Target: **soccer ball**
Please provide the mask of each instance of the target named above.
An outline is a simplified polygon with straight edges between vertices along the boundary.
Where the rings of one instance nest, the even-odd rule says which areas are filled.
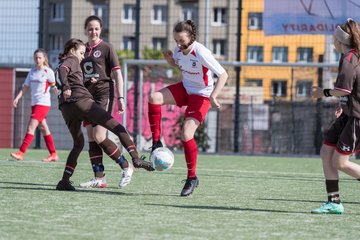
[[[151,161],[154,168],[158,171],[165,171],[169,169],[173,166],[174,162],[174,157],[173,153],[167,148],[166,147],[162,147],[155,149],[152,153],[149,160]]]

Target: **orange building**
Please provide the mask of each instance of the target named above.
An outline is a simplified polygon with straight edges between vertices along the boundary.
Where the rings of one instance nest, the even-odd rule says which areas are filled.
[[[264,0],[242,0],[242,24],[241,29],[242,33],[241,38],[241,62],[247,62],[260,63],[264,62],[281,63],[318,63],[320,55],[324,55],[326,51],[326,42],[330,40],[324,35],[290,35],[264,36],[263,25]],[[318,81],[317,68],[313,67],[300,68],[282,67],[276,67],[246,66],[241,68],[241,87],[249,86],[262,88],[263,92],[263,97],[265,101],[275,99],[300,101],[309,97],[312,86],[316,86]]]

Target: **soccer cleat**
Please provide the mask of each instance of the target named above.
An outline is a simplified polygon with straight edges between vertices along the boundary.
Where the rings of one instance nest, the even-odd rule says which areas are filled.
[[[119,183],[119,187],[122,188],[128,185],[131,181],[132,176],[134,172],[134,168],[133,166],[129,164],[129,167],[122,170],[122,175]]]
[[[44,162],[55,162],[59,160],[59,158],[57,154],[58,153],[51,153],[48,157],[42,160]]]
[[[85,188],[105,188],[107,187],[106,178],[105,176],[101,177],[95,177],[90,180],[90,181],[82,183],[80,183],[80,187]]]
[[[65,191],[75,191],[75,188],[73,187],[71,182],[67,181],[60,180],[57,185],[56,188],[56,190]]]
[[[132,159],[133,165],[136,168],[143,168],[148,171],[154,171],[155,169],[153,167],[151,162],[143,160],[146,158],[142,156],[141,158]]]
[[[199,181],[197,177],[196,178],[183,180],[183,183],[185,180],[185,184],[181,192],[181,196],[185,197],[190,195],[199,184]]]
[[[336,203],[328,201],[328,202],[323,203],[320,207],[312,210],[311,213],[316,214],[340,214],[344,213],[344,208],[342,204],[340,203]]]
[[[153,142],[153,144],[151,148],[151,153],[156,149],[160,147],[163,147],[163,145],[161,141],[159,140],[160,141]]]
[[[10,156],[19,161],[23,160],[24,152],[20,151],[14,153],[10,153]]]

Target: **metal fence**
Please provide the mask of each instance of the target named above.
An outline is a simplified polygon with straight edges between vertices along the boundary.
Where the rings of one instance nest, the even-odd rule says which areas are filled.
[[[334,119],[334,111],[337,103],[337,99],[327,99],[327,102],[316,101],[310,98],[311,85],[305,94],[296,94],[297,88],[295,84],[290,84],[288,91],[291,94],[295,92],[291,102],[275,96],[270,100],[265,100],[261,96],[268,90],[261,88],[257,88],[251,92],[240,96],[239,114],[238,118],[235,117],[235,92],[230,93],[226,90],[219,98],[224,104],[220,110],[210,110],[204,124],[207,139],[201,139],[200,146],[209,145],[203,149],[209,152],[234,152],[234,144],[240,144],[239,152],[252,154],[261,153],[279,153],[290,154],[294,153],[307,154],[313,154],[318,153],[321,143],[323,128]],[[139,86],[138,106],[131,106],[132,102],[128,103],[127,113],[122,116],[123,122],[127,123],[128,129],[134,136],[136,141],[141,149],[147,149],[151,144],[151,137],[147,120],[147,100],[151,92],[179,80],[174,74],[170,73],[164,61],[154,60],[124,60],[123,65],[124,77],[126,88],[130,86],[127,99],[133,99],[134,77],[132,66],[142,69],[139,81]],[[305,68],[314,70],[321,75],[317,76],[322,80],[324,76],[328,76],[328,71],[336,66],[332,64],[284,64],[262,63],[220,62],[229,72],[236,67],[241,67],[245,72],[248,67],[269,68],[290,68],[294,76],[298,73],[303,73]],[[170,148],[181,148],[179,141],[179,121],[184,110],[177,107],[163,107],[163,140]],[[237,138],[234,134],[235,128],[235,118],[239,120],[239,134]],[[132,122],[137,113],[136,122]],[[292,78],[290,82],[298,80]],[[136,113],[133,109],[139,109]],[[232,88],[228,85],[227,89]]]
[[[251,154],[264,153],[291,153],[312,154],[317,153],[325,126],[334,118],[333,113],[336,103],[334,98],[318,102],[310,98],[309,94],[312,86],[332,87],[337,69],[335,65],[320,62],[335,63],[338,56],[333,51],[330,38],[322,35],[312,36],[289,36],[265,37],[263,31],[262,15],[264,11],[262,0],[227,1],[215,0],[184,1],[172,0],[140,1],[140,29],[137,35],[134,7],[137,0],[109,0],[105,1],[91,0],[47,0],[11,1],[0,0],[2,15],[1,21],[4,33],[0,39],[1,44],[0,65],[6,68],[29,68],[32,64],[32,53],[38,46],[48,50],[50,61],[56,65],[58,53],[62,50],[64,42],[72,36],[85,40],[83,25],[86,17],[91,14],[99,14],[104,20],[103,38],[113,44],[114,48],[120,51],[135,51],[135,39],[139,40],[140,59],[145,48],[156,49],[172,48],[174,44],[171,33],[175,22],[191,17],[198,24],[198,40],[206,45],[222,63],[229,73],[229,81],[221,96],[222,106],[221,110],[210,110],[203,127],[205,135],[198,142],[200,149],[210,152],[238,152]],[[163,60],[124,60],[122,66],[127,92],[127,109],[123,116],[114,113],[115,117],[124,123],[141,149],[147,149],[151,144],[151,136],[147,116],[147,102],[150,92],[179,80],[179,72],[168,67]],[[182,148],[179,139],[179,123],[184,110],[173,106],[165,106],[163,110],[163,140],[166,145],[175,149]],[[52,102],[53,106],[47,118],[58,149],[69,149],[72,145],[69,134],[57,106],[57,100],[53,95]],[[13,146],[18,147],[21,143],[30,112],[30,97],[28,94],[14,111],[13,124],[14,131]],[[17,69],[13,91],[13,97],[18,92],[27,73],[26,69]],[[139,75],[135,74],[135,67],[140,68]],[[293,63],[307,60],[308,64]],[[9,98],[6,104],[12,106]],[[37,140],[43,148],[43,141]],[[240,58],[240,62],[231,61]]]

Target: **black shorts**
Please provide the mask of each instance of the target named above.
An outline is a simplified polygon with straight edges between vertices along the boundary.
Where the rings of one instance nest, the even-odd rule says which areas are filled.
[[[345,155],[349,155],[354,153],[360,151],[360,119],[359,119],[342,114],[339,118],[337,118],[331,126],[325,133],[324,140],[324,144],[327,145],[336,147],[336,151],[340,153]]]

